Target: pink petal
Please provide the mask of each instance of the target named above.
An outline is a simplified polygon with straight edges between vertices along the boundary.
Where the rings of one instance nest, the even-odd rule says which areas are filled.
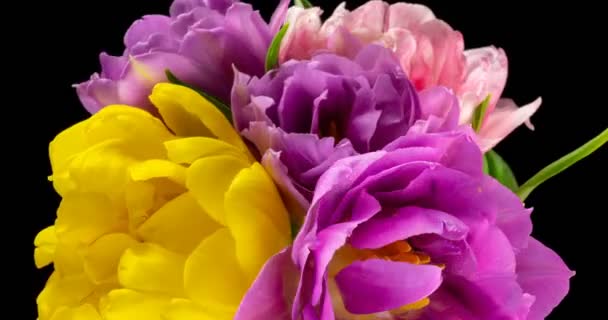
[[[514,130],[525,122],[529,129],[533,130],[534,128],[528,119],[536,112],[542,103],[542,99],[539,97],[533,102],[518,108],[516,104],[510,99],[502,99],[498,101],[496,109],[489,115],[483,124],[479,134],[479,144],[484,152],[491,149]]]
[[[290,59],[308,59],[318,48],[324,48],[325,40],[321,35],[319,31],[322,24],[321,19],[322,9],[315,7],[307,9],[295,6],[290,8],[287,13],[286,22],[289,23],[289,28],[282,41],[279,56],[279,60],[281,64]]]
[[[389,29],[393,28],[414,29],[427,22],[435,19],[435,16],[429,8],[421,4],[405,3],[397,3],[390,6],[389,13],[389,20],[388,25]]]
[[[370,40],[379,38],[387,29],[387,14],[389,6],[388,4],[382,1],[370,1],[351,12],[346,19],[344,26],[352,32],[362,39],[366,39]]]
[[[486,47],[468,50],[464,52],[466,63],[466,74],[464,82],[457,91],[462,103],[460,123],[466,123],[470,122],[475,108],[485,99],[488,94],[492,94],[489,108],[487,114],[491,113],[496,105],[502,93],[506,83],[508,74],[508,60],[504,50],[490,46]]]

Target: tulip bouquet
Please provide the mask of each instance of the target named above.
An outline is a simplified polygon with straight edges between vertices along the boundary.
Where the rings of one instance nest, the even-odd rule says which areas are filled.
[[[41,268],[53,263],[53,272],[37,299],[39,320],[143,320],[236,319],[241,320],[296,319],[438,319],[445,320],[544,319],[567,294],[573,273],[557,254],[532,237],[531,211],[523,202],[535,187],[596,150],[608,140],[608,131],[550,165],[521,185],[493,147],[517,127],[526,124],[541,104],[540,98],[522,107],[501,95],[507,79],[507,56],[503,50],[492,46],[464,50],[463,36],[420,4],[371,1],[351,11],[341,4],[328,19],[321,19],[322,10],[307,1],[281,1],[268,22],[248,4],[234,0],[174,0],[167,15],[148,15],[133,23],[124,37],[125,51],[120,57],[101,53],[101,72],[75,87],[80,100],[91,116],[58,134],[49,147],[53,187],[62,198],[54,225],[40,231],[35,240],[35,264]]]

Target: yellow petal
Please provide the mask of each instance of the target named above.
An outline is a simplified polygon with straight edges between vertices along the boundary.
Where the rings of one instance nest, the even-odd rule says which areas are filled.
[[[132,165],[129,169],[131,177],[134,181],[144,181],[156,178],[166,178],[180,185],[185,185],[186,177],[186,168],[180,165],[170,161],[158,159],[152,159]]]
[[[162,143],[167,140],[173,138],[173,136],[159,119],[149,113],[139,108],[122,105],[111,105],[104,108],[92,116],[86,128],[86,136],[89,143],[94,144],[109,140],[129,140],[137,143],[131,144],[131,148],[128,150],[131,154],[146,158],[162,158],[164,151],[162,147]]]
[[[57,212],[57,219],[55,224],[57,237],[62,241],[74,243],[90,244],[102,235],[106,233],[123,231],[126,227],[126,212],[112,205],[111,201],[106,197],[99,194],[86,193],[84,194],[71,194],[62,200]]]
[[[98,306],[101,299],[105,298],[110,291],[121,288],[120,284],[119,284],[117,279],[106,283],[96,285],[94,290],[83,300],[82,299],[81,303],[87,303],[96,306]]]
[[[112,279],[116,277],[120,258],[127,248],[135,246],[138,242],[129,235],[124,233],[115,233],[102,236],[90,245],[84,255],[84,270],[93,282],[98,284]]]
[[[64,171],[67,165],[75,155],[85,150],[90,146],[86,140],[85,130],[88,125],[87,120],[78,123],[59,133],[49,145],[49,154],[52,170],[55,174]]]
[[[77,274],[84,273],[84,260],[82,254],[82,249],[87,246],[76,243],[63,241],[58,241],[55,251],[54,269],[64,275],[72,275]]]
[[[156,244],[148,243],[143,243],[132,247],[125,251],[120,261],[118,269],[118,276],[120,284],[127,288],[145,292],[165,294],[175,296],[184,296],[184,280],[183,280],[185,257],[165,249]]]
[[[165,204],[186,191],[185,187],[166,178],[155,178],[145,182],[134,181],[130,183],[125,190],[125,205],[127,209],[129,218],[129,230],[134,233],[139,226],[147,220],[151,215]]]
[[[235,146],[240,150],[247,151],[246,147],[239,135],[221,112],[215,106],[193,90],[179,85],[164,83],[160,83],[155,86],[151,95],[150,99],[159,110],[160,113],[167,124],[178,136],[210,136],[209,133],[214,136]]]
[[[240,170],[249,166],[247,162],[242,159],[237,158],[227,155],[222,155],[199,159],[193,163],[188,171],[187,183],[187,187],[198,201],[202,208],[214,219],[221,224],[225,224],[224,201],[224,196],[234,177]]]
[[[234,314],[230,311],[222,310],[210,310],[209,308],[205,308],[198,304],[192,301],[184,299],[173,299],[163,315],[163,320],[231,320]]]
[[[132,232],[138,228],[141,224],[147,220],[150,215],[154,212],[157,205],[156,190],[154,184],[145,182],[130,182],[125,190],[124,196],[125,198],[125,204],[128,214],[128,228],[129,232]]]
[[[93,291],[94,285],[89,281],[87,276],[83,273],[78,275],[62,276],[57,272],[54,272],[49,278],[44,288],[37,298],[38,312],[40,319],[50,319],[57,309],[63,306],[76,306]]]
[[[86,304],[72,308],[65,307],[58,309],[50,320],[102,320],[101,316],[100,316],[95,307],[90,304]]]
[[[288,245],[290,241],[290,230],[287,212],[273,182],[259,163],[254,163],[251,167],[243,170],[235,177],[226,195],[225,202],[227,226],[230,230],[235,240],[237,257],[248,277],[248,281],[253,281],[263,264],[272,256]]]
[[[73,184],[79,192],[98,192],[102,193],[111,192],[119,192],[123,190],[129,178],[128,172],[128,168],[137,161],[125,151],[128,147],[125,141],[117,140],[110,140],[97,144],[74,157],[70,163],[68,169],[69,178],[68,182]],[[69,188],[67,186],[63,189]]]
[[[226,308],[232,312],[236,312],[236,309],[248,286],[248,285],[236,258],[234,251],[234,241],[228,229],[220,229],[201,243],[186,261],[184,276],[186,293],[190,299],[206,307],[209,306]]]
[[[110,292],[100,303],[100,312],[104,320],[162,320],[161,314],[168,305],[170,301],[169,297],[158,295],[142,293],[127,289],[118,289]]]
[[[49,226],[38,233],[34,241],[34,245],[36,246],[34,253],[35,264],[37,268],[42,268],[53,262],[57,243],[57,239],[55,230],[55,226]]]
[[[202,137],[186,137],[188,138],[183,138],[166,141],[165,144],[167,151],[168,158],[175,163],[186,164],[190,164],[200,158],[218,155],[226,154],[234,156],[238,158],[245,158],[249,156],[229,143],[214,138]]]
[[[188,254],[197,247],[202,240],[220,227],[220,226],[205,213],[199,205],[195,198],[189,193],[184,193],[167,203],[157,211],[147,220],[141,225],[137,231],[138,236],[145,241],[159,244],[169,250],[184,254]]]

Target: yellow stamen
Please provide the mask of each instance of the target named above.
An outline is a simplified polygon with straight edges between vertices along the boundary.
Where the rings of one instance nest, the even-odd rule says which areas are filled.
[[[402,314],[409,311],[418,310],[423,308],[429,305],[430,301],[430,299],[428,298],[424,298],[420,300],[419,301],[402,306],[396,309],[391,310],[390,313],[394,315],[397,315]]]

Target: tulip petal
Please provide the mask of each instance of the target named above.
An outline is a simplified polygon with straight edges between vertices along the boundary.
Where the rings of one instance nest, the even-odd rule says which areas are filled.
[[[151,159],[136,164],[130,167],[129,170],[131,178],[135,181],[144,181],[156,178],[166,178],[180,185],[185,185],[186,179],[186,168],[180,165],[170,161],[157,159]]]
[[[53,262],[54,258],[57,241],[55,227],[54,225],[46,228],[39,232],[36,237],[34,241],[34,245],[36,246],[34,253],[35,264],[37,268],[42,268],[48,265]]]
[[[335,278],[346,308],[350,312],[356,314],[368,314],[397,308],[407,304],[416,302],[430,295],[438,288],[442,281],[441,269],[433,265],[418,265],[402,262],[395,262],[378,259],[371,259],[355,262],[338,273]]]
[[[162,320],[187,320],[185,319],[194,320],[227,320],[232,319],[230,312],[217,312],[217,310],[211,311],[192,301],[184,299],[173,299],[167,309],[163,314]]]
[[[126,217],[124,212],[114,206],[107,197],[97,194],[81,194],[64,198],[59,205],[55,227],[57,237],[63,241],[70,243],[77,243],[90,244],[102,235],[109,232],[123,230],[124,218]]]
[[[242,157],[247,155],[232,145],[220,140],[206,137],[189,137],[187,138],[176,139],[165,142],[165,146],[167,150],[168,158],[175,163],[186,164],[191,164],[198,159],[215,155],[224,154],[232,155],[236,157]]]
[[[154,156],[161,156],[156,152],[163,151],[158,147],[162,147],[161,143],[166,140],[172,138],[172,135],[160,120],[149,113],[140,109],[125,105],[112,105],[105,108],[85,122],[87,125],[83,134],[90,145],[108,140],[123,139],[127,139],[139,142],[132,145],[129,154],[131,154],[135,151],[155,151]],[[149,150],[154,144],[156,148]]]
[[[45,287],[37,297],[38,313],[40,319],[49,319],[60,306],[73,305],[79,304],[80,302],[93,292],[94,288],[93,284],[84,273],[64,277],[56,270],[48,280]]]
[[[225,192],[231,184],[235,176],[243,169],[249,166],[243,159],[227,155],[222,155],[199,159],[193,163],[189,169],[186,184],[191,193],[198,201],[201,207],[215,220],[220,224],[225,225],[225,214],[224,203]]]
[[[139,227],[137,233],[144,241],[159,244],[165,248],[178,253],[188,254],[198,246],[201,240],[212,233],[220,227],[217,223],[213,220],[203,211],[194,197],[189,193],[185,193],[168,202],[156,212]]]
[[[226,194],[224,202],[226,210],[226,224],[229,228],[235,240],[237,258],[249,280],[253,281],[265,261],[283,248],[289,244],[291,231],[287,211],[273,182],[259,163],[254,163],[251,167],[240,171],[235,177]]]
[[[169,127],[179,136],[214,136],[223,141],[225,141],[246,152],[247,148],[237,133],[222,113],[213,105],[193,90],[182,86],[166,83],[162,83],[155,86],[150,98],[157,107]]]
[[[104,320],[131,320],[135,319],[156,320],[162,320],[161,315],[162,312],[170,302],[170,298],[165,296],[142,293],[128,289],[118,289],[110,292],[107,297],[100,301],[100,312]]]
[[[298,281],[295,278],[299,272],[296,267],[290,259],[291,250],[286,249],[272,257],[266,262],[255,281],[251,286],[240,304],[239,309],[234,319],[237,320],[265,320],[269,319],[282,320],[289,320],[291,313],[289,306],[291,302],[284,297],[292,297],[293,293],[289,291],[289,287],[294,288]],[[285,279],[290,276],[294,277],[294,279]],[[292,284],[286,281],[292,280]]]
[[[528,317],[529,320],[542,320],[560,303],[569,291],[570,279],[574,274],[557,254],[545,246],[534,238],[530,238],[528,242],[528,247],[517,254],[517,267],[518,281],[525,292],[535,296],[535,301],[531,308]]]
[[[83,305],[71,308],[69,307],[64,307],[57,310],[51,319],[52,320],[102,320],[101,316],[100,316],[95,307],[90,304],[83,304]]]
[[[491,149],[520,125],[524,123],[532,130],[534,128],[529,121],[530,117],[538,110],[542,102],[542,98],[537,98],[536,100],[522,107],[518,107],[512,100],[506,99],[499,100],[497,107],[488,117],[479,132],[480,146],[484,152]]]
[[[223,310],[229,309],[231,313],[235,312],[237,307],[247,288],[248,284],[235,255],[235,242],[228,229],[220,229],[204,240],[194,251],[186,261],[184,276],[185,290],[189,297],[194,301],[206,307],[219,308]]]
[[[400,209],[390,215],[372,218],[357,227],[352,234],[349,243],[357,248],[379,248],[386,245],[401,239],[407,239],[414,236],[425,234],[438,234],[450,240],[460,240],[465,238],[469,229],[466,224],[457,218],[447,213],[441,211],[413,206],[409,206]]]
[[[173,296],[184,296],[183,280],[183,276],[185,260],[185,256],[172,252],[155,244],[149,243],[141,243],[126,250],[123,255],[118,266],[118,277],[120,284],[126,288],[144,292],[172,295]]]
[[[119,262],[120,258],[127,248],[137,245],[137,241],[129,235],[124,233],[113,233],[102,236],[90,245],[84,255],[84,269],[87,274],[94,283],[101,283],[105,281],[112,280],[116,277]]]

